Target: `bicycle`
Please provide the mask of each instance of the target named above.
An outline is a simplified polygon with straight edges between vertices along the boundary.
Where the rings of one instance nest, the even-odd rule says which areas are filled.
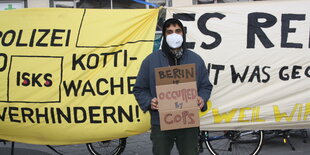
[[[198,148],[200,153],[203,152],[203,143],[205,144],[210,153],[214,155],[225,154],[235,154],[242,155],[240,154],[251,155],[257,155],[259,152],[261,150],[264,138],[264,132],[261,130],[253,130],[241,131],[233,130],[230,130],[226,131],[201,131],[200,133],[199,144],[199,148]]]
[[[86,145],[89,152],[93,155],[120,155],[124,150],[126,146],[126,141],[127,137],[125,138],[123,138],[111,140],[98,142],[91,143],[87,143]],[[63,155],[66,154],[59,150],[56,150],[53,146],[49,145],[45,145],[59,155]],[[14,151],[15,147],[14,146],[15,142],[11,142],[11,155],[14,155]],[[10,141],[2,140],[0,138],[0,142],[6,144]]]
[[[0,142],[1,142],[5,145],[9,142],[11,142],[11,149],[10,154],[13,155],[14,155],[15,143],[14,141],[9,141],[1,139],[0,138]],[[50,145],[44,145],[46,146],[50,149],[56,153],[60,155],[64,155],[63,154]]]
[[[294,129],[296,130],[291,129],[287,129],[285,130],[268,130],[264,131],[265,139],[263,140],[267,141],[274,138],[278,137],[282,139],[284,144],[288,143],[291,148],[294,152],[296,150],[291,141],[290,138],[292,134],[297,134],[295,133],[300,132],[301,135],[303,139],[303,143],[307,143],[306,139],[308,138],[307,130],[305,129]]]
[[[103,141],[91,143],[88,143],[86,144],[87,148],[92,155],[119,155],[125,150],[127,137],[125,138],[115,139],[113,140]]]
[[[199,152],[203,152],[202,144],[204,143],[211,154],[215,155],[224,154],[244,154],[248,155],[250,154],[254,155],[258,154],[262,147],[263,140],[264,138],[264,134],[262,130],[256,131],[252,130],[248,131],[241,131],[230,130],[226,131],[201,131],[199,137],[200,135],[199,144]],[[115,139],[113,140],[89,143],[86,144],[89,151],[92,155],[119,155],[125,150],[127,137],[125,138]],[[229,147],[224,148],[224,146],[217,144],[225,144]]]

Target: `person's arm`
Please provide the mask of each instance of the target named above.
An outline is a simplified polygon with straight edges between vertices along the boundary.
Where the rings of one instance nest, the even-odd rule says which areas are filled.
[[[137,76],[136,82],[133,89],[133,93],[141,109],[145,112],[148,110],[150,110],[151,106],[150,105],[153,97],[151,96],[150,89],[149,67],[149,63],[147,59],[145,59],[142,63],[139,72]]]
[[[198,84],[198,96],[200,96],[203,100],[204,104],[202,108],[201,107],[201,111],[206,111],[207,109],[207,101],[209,100],[213,86],[210,82],[208,76],[209,78],[208,72],[206,68],[205,63],[202,61],[201,67],[199,73],[200,74]]]

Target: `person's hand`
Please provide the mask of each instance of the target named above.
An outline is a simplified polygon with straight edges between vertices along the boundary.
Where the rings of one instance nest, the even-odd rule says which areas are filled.
[[[153,98],[151,101],[151,109],[154,110],[158,110],[158,99],[157,98]]]
[[[204,103],[203,99],[199,96],[197,98],[198,105],[200,109],[202,109],[205,103]]]

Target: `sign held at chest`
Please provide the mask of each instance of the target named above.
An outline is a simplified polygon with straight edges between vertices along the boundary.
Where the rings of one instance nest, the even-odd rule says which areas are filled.
[[[161,130],[168,130],[185,128],[196,127],[200,126],[199,117],[199,108],[197,104],[197,99],[198,95],[197,90],[196,79],[195,64],[185,64],[187,65],[182,65],[167,67],[155,68],[156,84],[156,91],[159,104],[159,108],[160,122]]]

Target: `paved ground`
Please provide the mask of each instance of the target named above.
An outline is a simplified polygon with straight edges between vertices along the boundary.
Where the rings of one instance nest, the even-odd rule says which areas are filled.
[[[260,153],[262,155],[310,155],[310,138],[306,139],[308,143],[303,143],[303,140],[300,134],[292,134],[291,138],[290,138],[292,142],[296,149],[297,150],[293,151],[288,144],[284,144],[281,138],[274,138],[265,142],[262,149]],[[149,132],[142,134],[130,137],[127,140],[127,145],[125,150],[122,155],[152,155],[151,149],[152,145],[149,136]],[[42,145],[35,145],[20,143],[15,143],[14,155],[58,155],[46,146]],[[81,144],[79,145],[57,146],[52,146],[56,149],[61,152],[65,155],[89,155],[88,151],[85,144]],[[5,146],[3,143],[0,143],[0,155],[10,155],[10,149],[11,143],[7,143]],[[171,155],[178,155],[176,148],[173,148]],[[207,149],[204,149],[204,152],[200,154],[205,155],[210,154]],[[310,135],[310,130],[308,130],[308,134]]]

